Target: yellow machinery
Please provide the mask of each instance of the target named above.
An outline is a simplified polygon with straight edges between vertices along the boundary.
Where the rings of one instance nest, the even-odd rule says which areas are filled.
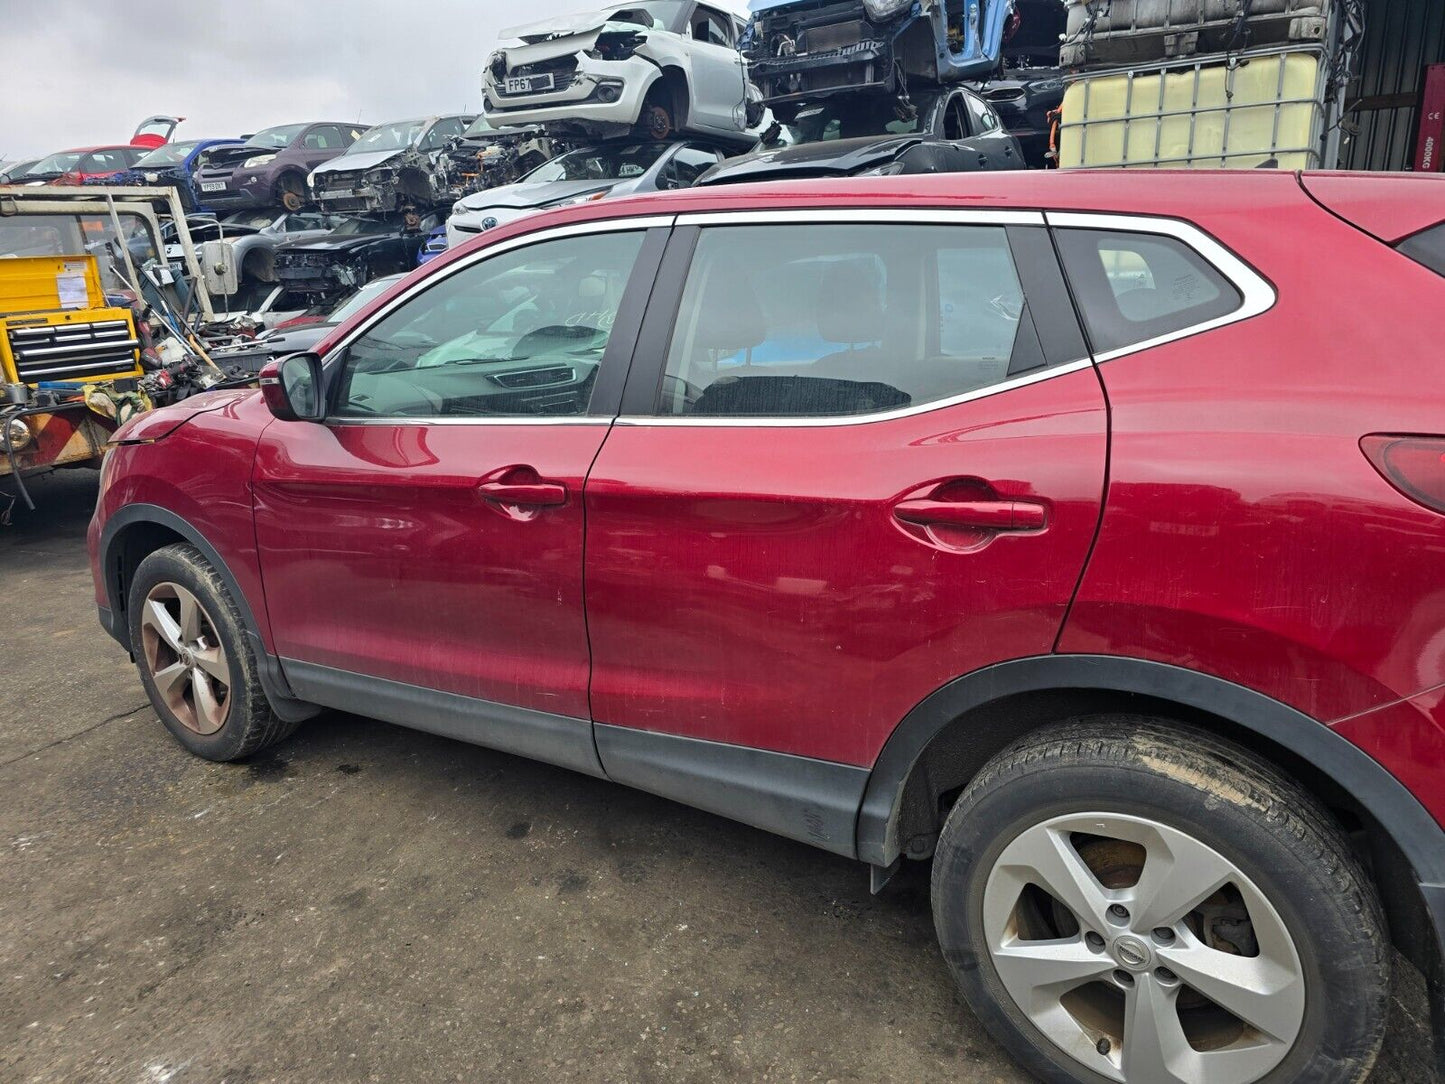
[[[0,475],[16,475],[63,466],[99,465],[106,440],[117,424],[117,405],[130,395],[140,399],[137,384],[143,374],[137,326],[131,310],[107,305],[95,256],[24,256],[0,259],[0,372],[4,395],[0,402]]]

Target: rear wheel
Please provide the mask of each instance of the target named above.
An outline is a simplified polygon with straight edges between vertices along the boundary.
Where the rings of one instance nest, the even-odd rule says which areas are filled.
[[[191,752],[210,760],[227,761],[246,757],[293,732],[295,725],[276,718],[260,684],[258,668],[237,608],[223,580],[193,545],[177,544],[155,551],[141,562],[134,577],[128,602],[130,634],[142,683],[160,719],[176,739]]]
[[[935,857],[932,901],[942,949],[964,994],[981,1021],[1025,1066],[1045,1081],[1142,1084],[1354,1084],[1368,1076],[1383,1037],[1389,977],[1381,908],[1339,829],[1311,797],[1246,751],[1200,733],[1137,717],[1091,718],[1028,738],[996,757],[970,785],[948,816]]]

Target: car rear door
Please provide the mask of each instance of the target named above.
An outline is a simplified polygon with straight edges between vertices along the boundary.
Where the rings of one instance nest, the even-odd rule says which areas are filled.
[[[601,760],[615,778],[847,853],[857,806],[808,798],[809,787],[855,784],[908,710],[951,679],[1000,661],[1050,653],[1095,534],[1104,480],[1107,441],[1106,406],[1039,213],[900,211],[728,213],[678,221],[639,342],[621,415],[587,482],[587,611],[593,658],[591,702]]]
[[[968,115],[971,135],[963,144],[977,154],[984,168],[1001,169],[1024,169],[1021,152],[1014,137],[1006,130],[994,109],[981,97],[969,91],[959,89],[955,94],[956,99]]]
[[[256,532],[274,643],[296,695],[320,704],[442,731],[587,770],[596,770],[587,705],[589,658],[582,596],[583,482],[616,412],[625,370],[666,232],[655,219],[576,226],[505,240],[424,280],[348,334],[327,356],[328,417],[324,423],[275,421],[262,436],[254,470]]]

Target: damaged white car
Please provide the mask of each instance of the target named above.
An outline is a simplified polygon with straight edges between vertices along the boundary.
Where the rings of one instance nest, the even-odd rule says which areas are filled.
[[[446,152],[476,118],[470,115],[450,115],[397,121],[375,126],[363,133],[345,153],[315,168],[307,179],[313,198],[326,212],[387,212],[410,209],[420,212],[447,200],[452,196],[451,161]]]
[[[736,45],[744,27],[742,19],[722,8],[689,0],[643,0],[503,31],[504,47],[492,54],[483,75],[486,117],[493,125],[543,125],[556,132],[608,138],[633,134],[659,141],[684,133],[750,144],[764,113],[760,98],[747,81],[745,62]]]

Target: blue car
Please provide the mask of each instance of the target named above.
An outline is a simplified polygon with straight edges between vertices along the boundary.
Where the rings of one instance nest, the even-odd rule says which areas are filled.
[[[184,208],[189,212],[209,210],[202,203],[195,179],[196,172],[206,164],[210,152],[216,148],[238,146],[245,142],[239,138],[187,140],[165,144],[151,151],[138,160],[131,168],[118,176],[112,183],[158,187],[173,187],[178,190]]]
[[[425,241],[418,253],[417,266],[421,266],[429,262],[447,251],[448,245],[445,223],[434,228],[429,232]]]

